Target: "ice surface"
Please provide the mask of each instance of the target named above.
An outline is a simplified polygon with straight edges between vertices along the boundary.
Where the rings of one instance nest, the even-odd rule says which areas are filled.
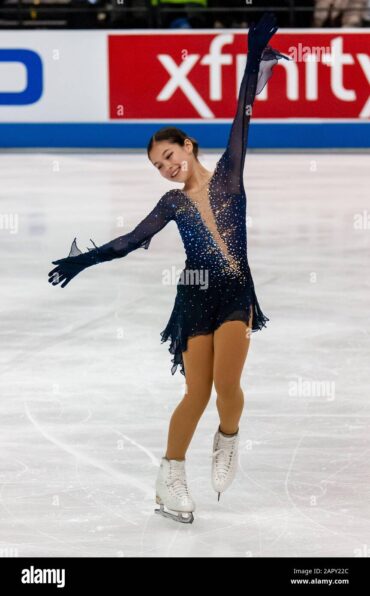
[[[1,371],[0,556],[232,556],[370,556],[369,415],[369,334],[370,156],[365,154],[247,154],[244,182],[248,199],[249,260],[261,309],[270,319],[267,328],[254,334],[243,375],[245,408],[241,422],[240,465],[237,478],[218,503],[210,481],[212,439],[218,423],[214,392],[187,453],[188,485],[197,507],[191,528],[154,515],[156,470],[165,449],[169,419],[184,391],[184,377],[170,374],[169,344],[160,344],[160,331],[165,327],[173,305],[178,274],[184,266],[185,253],[174,221],[154,238],[149,249],[85,270],[64,289],[46,282],[52,261],[67,255],[74,236],[84,251],[92,239],[99,245],[133,228],[172,185],[161,177],[143,154],[0,153],[1,181]],[[202,156],[203,163],[211,172],[221,152]],[[174,275],[169,285],[162,276],[170,271]]]

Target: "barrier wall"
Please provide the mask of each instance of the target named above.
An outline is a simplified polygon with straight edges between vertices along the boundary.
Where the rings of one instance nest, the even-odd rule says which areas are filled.
[[[203,148],[220,148],[225,146],[236,108],[237,96],[245,66],[247,50],[247,31],[243,29],[209,30],[20,31],[2,31],[0,50],[0,147],[82,147],[143,148],[154,131],[162,126],[174,125],[197,137]],[[249,143],[249,147],[280,148],[370,147],[370,29],[284,29],[273,37],[273,46],[293,58],[289,62],[281,59],[274,69],[274,75],[254,105]]]

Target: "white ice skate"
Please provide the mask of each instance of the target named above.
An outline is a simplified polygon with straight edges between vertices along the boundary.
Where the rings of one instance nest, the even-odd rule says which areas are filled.
[[[190,496],[187,487],[185,469],[185,461],[169,460],[163,457],[161,463],[156,483],[156,502],[160,505],[160,509],[155,509],[155,512],[179,522],[186,523],[192,523],[194,519],[193,512],[195,509],[195,503]],[[166,512],[165,508],[170,510]]]
[[[224,492],[230,485],[235,477],[238,465],[238,456],[239,430],[236,435],[226,436],[220,433],[220,426],[214,436],[213,444],[212,463],[212,484],[214,489],[218,494],[218,502],[220,499],[221,492]]]

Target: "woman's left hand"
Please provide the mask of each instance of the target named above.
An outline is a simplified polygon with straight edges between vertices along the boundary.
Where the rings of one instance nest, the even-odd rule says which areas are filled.
[[[257,56],[261,55],[269,41],[278,29],[276,17],[273,13],[269,12],[263,14],[263,15],[257,24],[251,23],[248,34],[248,52]]]

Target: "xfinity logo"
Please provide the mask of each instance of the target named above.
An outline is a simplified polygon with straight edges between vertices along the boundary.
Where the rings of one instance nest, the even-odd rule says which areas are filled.
[[[0,62],[11,63],[19,63],[26,69],[26,88],[19,92],[0,92],[0,105],[26,105],[34,103],[38,101],[42,94],[42,62],[40,56],[34,51],[26,49],[0,49]]]
[[[65,569],[35,569],[32,565],[29,569],[22,569],[22,575],[21,580],[23,584],[56,584],[59,589],[65,587]]]
[[[160,101],[168,101],[179,88],[202,118],[213,118],[215,115],[187,77],[198,62],[209,67],[209,99],[213,101],[222,101],[222,71],[225,66],[233,65],[234,58],[232,54],[223,52],[223,47],[234,42],[234,35],[230,34],[218,35],[211,41],[209,53],[205,55],[186,53],[178,66],[175,61],[169,54],[159,54],[158,59],[171,77],[161,90],[156,99]],[[356,60],[367,80],[370,85],[370,57],[365,53],[351,54],[343,50],[343,37],[335,37],[330,43],[329,52],[325,51],[321,58],[321,62],[327,67],[331,69],[330,76],[331,90],[334,96],[344,102],[351,102],[357,99],[356,90],[344,86],[344,68],[356,64]],[[289,101],[296,101],[303,99],[300,95],[301,91],[300,78],[304,72],[305,80],[304,99],[311,101],[318,100],[319,90],[318,64],[320,60],[314,56],[310,59],[304,61],[304,67],[299,68],[298,63],[293,60],[288,61],[280,60],[278,65],[286,70],[286,96]],[[241,79],[244,73],[246,59],[246,55],[236,55],[236,96],[241,83]],[[360,118],[370,118],[370,95],[367,100],[363,106],[359,115]],[[267,86],[257,98],[259,102],[267,99]]]

